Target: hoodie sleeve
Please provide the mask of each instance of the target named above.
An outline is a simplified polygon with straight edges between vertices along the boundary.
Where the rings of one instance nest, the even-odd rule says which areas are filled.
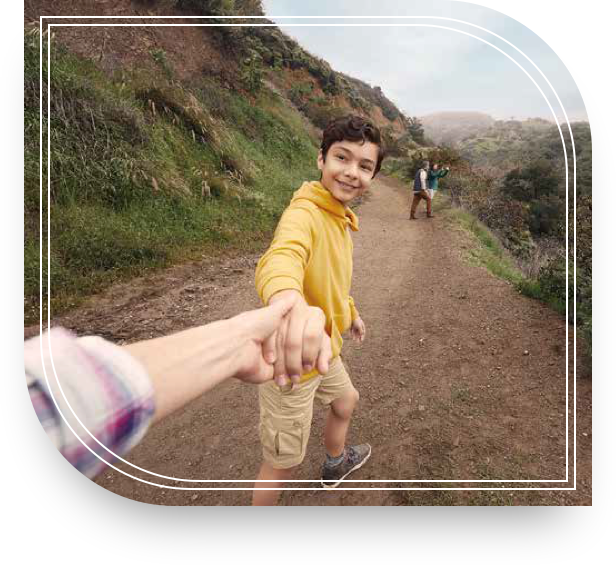
[[[350,297],[349,295],[349,304],[351,312],[351,320],[353,321],[359,317],[359,313],[355,305],[354,300],[351,295]]]
[[[311,257],[313,244],[312,229],[313,220],[310,211],[304,208],[288,208],[281,217],[272,242],[269,248],[259,261],[257,265],[255,276],[256,289],[263,303],[267,305],[271,297],[279,291],[291,289],[297,290],[303,295],[303,285],[305,269]]]
[[[438,173],[438,178],[442,178],[446,176],[449,172],[449,170],[447,169],[441,169]]]

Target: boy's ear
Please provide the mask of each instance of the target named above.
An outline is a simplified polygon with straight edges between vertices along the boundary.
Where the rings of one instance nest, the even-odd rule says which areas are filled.
[[[323,168],[324,162],[322,152],[320,149],[318,154],[317,161],[317,166],[319,170],[322,170]]]

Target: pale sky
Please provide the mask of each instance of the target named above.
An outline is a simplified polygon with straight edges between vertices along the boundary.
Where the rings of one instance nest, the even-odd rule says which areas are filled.
[[[501,36],[523,52],[536,64],[554,88],[570,120],[587,119],[584,105],[575,82],[563,63],[542,39],[525,26],[497,11],[473,4],[441,0],[383,0],[379,3],[369,0],[313,0],[306,2],[287,0],[263,0],[264,12],[288,35],[296,39],[303,48],[329,62],[334,69],[362,80],[373,86],[380,86],[386,95],[407,115],[418,116],[440,111],[483,111],[498,119],[537,117],[554,119],[548,103],[529,77],[513,61],[480,39],[488,41],[518,61],[536,81],[552,105],[559,121],[564,121],[564,114],[548,84],[530,62],[500,39],[466,24],[474,24]],[[279,16],[430,16],[430,19],[346,19],[343,23],[404,23],[425,25],[412,27],[292,27],[290,23],[341,23],[341,20],[303,19],[283,19]],[[462,20],[467,23],[438,20],[433,17],[444,17]],[[459,32],[474,34],[476,38]]]

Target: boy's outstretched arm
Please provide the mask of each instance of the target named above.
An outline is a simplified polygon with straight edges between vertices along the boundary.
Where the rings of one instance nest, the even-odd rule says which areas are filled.
[[[331,353],[331,340],[323,331],[326,317],[320,308],[308,306],[303,297],[304,273],[311,256],[315,235],[314,221],[310,211],[302,208],[289,208],[282,216],[269,249],[261,258],[257,266],[255,277],[256,288],[264,304],[271,304],[290,295],[294,304],[277,333],[277,358],[274,368],[274,378],[278,384],[285,384],[288,375],[296,383],[303,373],[316,367],[320,372],[327,371]]]

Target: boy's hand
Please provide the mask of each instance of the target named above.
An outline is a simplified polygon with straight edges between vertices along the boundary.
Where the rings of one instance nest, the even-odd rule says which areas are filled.
[[[294,290],[286,290],[277,293],[270,299],[269,304],[274,304],[279,301],[291,300],[293,304],[278,330],[276,340],[276,360],[274,364],[274,378],[277,384],[284,385],[289,377],[293,383],[298,383],[302,374],[310,371],[315,368],[323,375],[327,372],[332,353],[331,348],[331,340],[325,331],[325,316],[321,308],[308,306],[300,293]]]
[[[357,317],[352,323],[351,328],[351,332],[353,340],[357,342],[363,342],[365,337],[366,330],[365,325],[361,317]]]

